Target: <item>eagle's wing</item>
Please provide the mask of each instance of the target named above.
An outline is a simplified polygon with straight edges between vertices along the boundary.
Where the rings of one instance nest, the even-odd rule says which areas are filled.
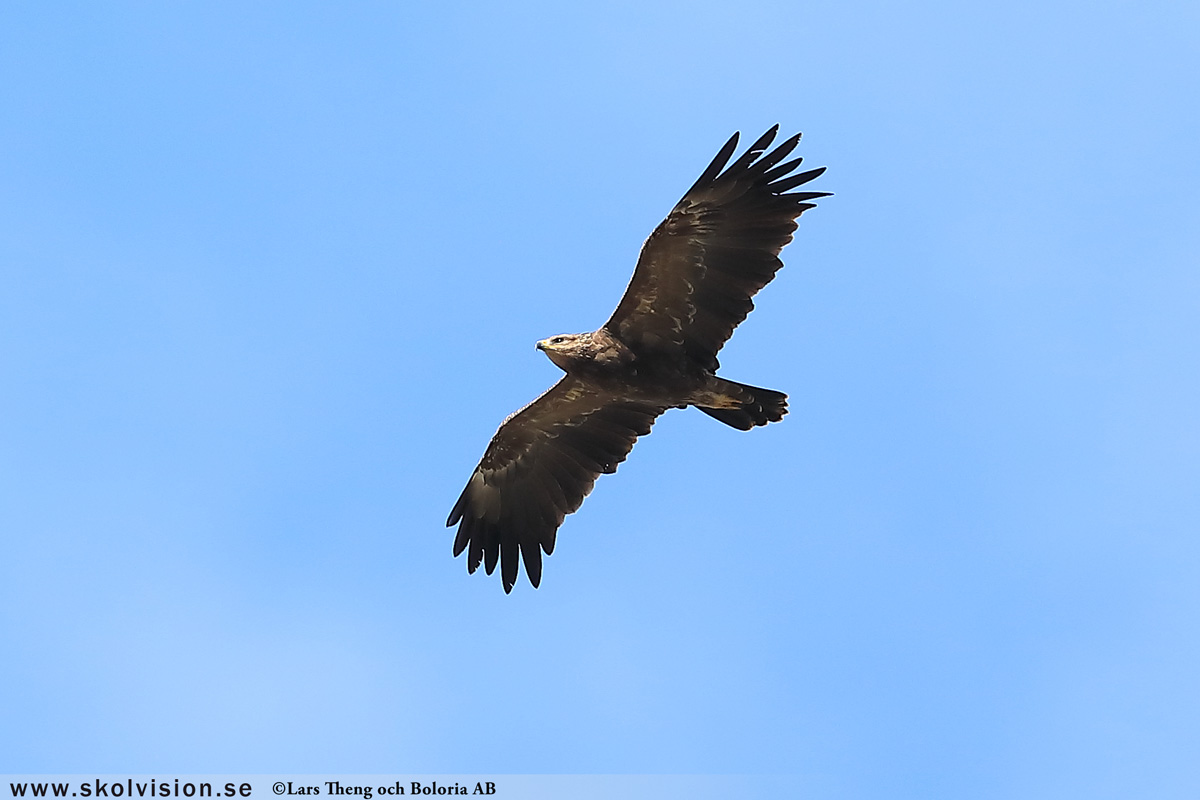
[[[706,170],[644,244],[631,282],[606,328],[635,350],[656,350],[685,356],[713,372],[719,367],[716,354],[753,307],[751,297],[771,280],[782,265],[778,253],[792,238],[798,215],[815,205],[809,201],[829,193],[788,191],[821,175],[824,167],[792,175],[802,158],[781,163],[800,141],[799,133],[764,156],[779,127],[775,126],[725,169],[738,143],[738,133],[733,135]]]
[[[499,558],[505,593],[512,589],[518,574],[518,551],[522,557],[532,586],[539,586],[542,568],[540,549],[552,554],[557,529],[567,515],[577,510],[601,473],[612,473],[627,456],[639,436],[648,434],[655,419],[665,408],[618,399],[600,392],[594,386],[568,375],[532,403],[510,417],[501,425],[449,516],[447,525],[460,524],[454,545],[454,556],[468,549],[468,571],[473,573],[483,560],[488,574],[492,573]]]

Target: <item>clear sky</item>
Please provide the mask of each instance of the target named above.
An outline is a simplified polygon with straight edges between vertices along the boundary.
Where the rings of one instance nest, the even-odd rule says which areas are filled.
[[[4,3],[0,17],[0,772],[231,772],[794,773],[803,796],[838,798],[1195,798],[1200,791],[1200,60],[1200,5],[1186,2],[516,3]],[[734,129],[753,137],[774,123],[806,133],[799,154],[830,169],[813,188],[836,193],[804,216],[780,274],[721,356],[727,377],[789,392],[792,412],[782,424],[741,434],[693,410],[670,412],[561,529],[540,590],[467,573],[443,521],[499,421],[558,379],[535,340],[602,324],[627,284],[640,245]]]

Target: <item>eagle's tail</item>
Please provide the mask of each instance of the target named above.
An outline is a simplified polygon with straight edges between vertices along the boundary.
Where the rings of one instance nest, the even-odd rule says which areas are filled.
[[[746,430],[772,422],[780,421],[787,412],[787,395],[778,391],[750,386],[714,377],[698,402],[692,403],[703,412],[724,423],[740,430]]]

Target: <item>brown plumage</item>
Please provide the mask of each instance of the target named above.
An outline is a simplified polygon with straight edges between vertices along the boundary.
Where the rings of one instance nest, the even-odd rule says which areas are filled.
[[[505,591],[512,591],[521,559],[534,588],[541,582],[542,552],[553,553],[556,532],[566,515],[576,511],[600,474],[613,472],[666,408],[692,406],[741,431],[782,419],[786,411],[786,394],[736,383],[716,376],[718,351],[753,308],[751,297],[771,280],[782,265],[778,256],[796,228],[796,218],[826,193],[788,191],[819,176],[824,168],[793,174],[801,158],[781,163],[799,143],[799,133],[764,155],[779,129],[776,125],[730,165],[739,137],[735,132],[697,181],[644,243],[632,280],[612,317],[595,333],[554,336],[537,344],[566,374],[553,388],[503,422],[450,514],[447,526],[459,525],[453,555],[468,551],[467,570],[473,573],[482,562],[490,575],[499,562]]]

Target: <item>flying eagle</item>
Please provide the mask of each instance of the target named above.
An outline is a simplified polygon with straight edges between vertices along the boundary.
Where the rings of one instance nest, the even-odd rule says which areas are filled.
[[[536,344],[566,375],[553,387],[502,423],[448,517],[447,526],[459,525],[453,548],[455,557],[467,550],[467,571],[473,573],[482,562],[490,575],[499,561],[505,593],[513,589],[522,557],[530,583],[536,588],[542,576],[542,552],[553,553],[557,530],[567,515],[577,510],[601,473],[614,473],[640,436],[648,434],[655,419],[667,409],[691,406],[741,431],[781,420],[787,410],[784,393],[737,383],[717,376],[717,353],[753,307],[752,296],[771,281],[782,265],[778,253],[791,241],[797,218],[824,192],[789,192],[822,174],[824,167],[794,174],[802,159],[784,160],[800,141],[799,133],[764,155],[779,129],[775,125],[726,168],[740,137],[735,132],[696,182],[644,243],[630,284],[611,318],[595,332],[553,336]]]

